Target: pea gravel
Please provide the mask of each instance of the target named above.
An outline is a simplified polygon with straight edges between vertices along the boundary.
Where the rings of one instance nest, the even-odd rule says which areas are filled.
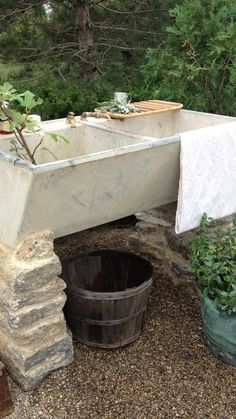
[[[236,419],[236,368],[225,364],[213,356],[205,345],[202,335],[199,302],[184,289],[174,287],[158,268],[156,269],[154,283],[150,298],[142,335],[136,342],[124,348],[113,350],[104,350],[87,347],[74,341],[75,356],[73,364],[66,368],[57,371],[48,376],[38,388],[26,393],[8,377],[15,411],[7,417],[11,419],[117,419],[165,419],[179,418],[204,419]],[[59,257],[63,258],[74,254],[76,250],[106,248],[127,249],[127,239],[133,227],[120,228],[116,223],[55,240],[55,249]]]

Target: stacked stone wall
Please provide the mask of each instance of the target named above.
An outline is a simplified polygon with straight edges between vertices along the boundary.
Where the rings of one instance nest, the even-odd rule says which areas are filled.
[[[31,235],[15,249],[10,249],[0,245],[0,349],[1,357],[13,377],[27,390],[36,387],[48,373],[71,362],[73,353],[71,336],[68,332],[62,309],[65,303],[66,297],[64,292],[65,282],[57,276],[61,274],[61,264],[53,249],[53,236],[50,231]]]
[[[147,255],[155,265],[163,270],[174,285],[180,285],[187,286],[189,291],[196,294],[197,290],[194,276],[189,272],[189,242],[197,236],[194,230],[177,235],[175,232],[175,225],[176,203],[172,203],[136,215],[138,221],[135,227],[135,232],[129,237],[129,246],[133,251],[142,255]],[[230,216],[217,221],[214,225],[228,226],[232,224],[232,220],[235,216]]]

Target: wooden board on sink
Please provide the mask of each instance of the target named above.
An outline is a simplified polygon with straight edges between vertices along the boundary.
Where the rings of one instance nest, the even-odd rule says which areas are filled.
[[[145,101],[135,102],[131,104],[140,111],[128,114],[122,114],[118,113],[106,112],[111,118],[118,119],[123,119],[134,118],[143,116],[152,115],[163,112],[169,112],[178,110],[182,108],[183,104],[181,103],[171,102],[160,100],[149,100]]]

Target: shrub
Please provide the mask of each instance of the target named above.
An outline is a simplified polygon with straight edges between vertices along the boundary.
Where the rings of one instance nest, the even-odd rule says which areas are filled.
[[[235,115],[235,105],[231,98],[236,97],[236,4],[230,0],[216,0],[212,1],[198,0],[184,0],[182,4],[174,8],[171,12],[173,23],[167,30],[167,35],[160,51],[148,50],[147,55],[147,62],[142,69],[145,81],[147,96],[149,93],[153,97],[182,101],[187,108],[210,112]]]
[[[216,227],[212,228],[213,220],[209,218],[204,214],[199,228],[197,232],[198,236],[190,244],[190,258],[191,272],[195,274],[198,286],[202,292],[215,302],[220,308],[236,312],[236,219],[232,227],[224,228]]]

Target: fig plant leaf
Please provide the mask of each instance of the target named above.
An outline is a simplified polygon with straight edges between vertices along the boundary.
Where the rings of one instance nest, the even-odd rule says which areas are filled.
[[[43,102],[40,98],[36,98],[34,94],[28,90],[22,93],[18,93],[10,83],[6,82],[0,86],[0,121],[7,121],[9,124],[10,130],[12,130],[15,136],[15,140],[10,139],[10,152],[12,152],[22,159],[28,159],[31,163],[36,164],[35,154],[39,147],[43,145],[44,135],[41,130],[39,134],[39,140],[32,151],[27,142],[27,138],[24,132],[25,128],[29,132],[34,132],[38,124],[32,117],[30,114],[34,108],[42,104]],[[70,143],[67,139],[59,134],[55,133],[50,133],[49,135],[51,139],[57,142],[62,141],[65,143]],[[55,157],[55,153],[51,153]]]

